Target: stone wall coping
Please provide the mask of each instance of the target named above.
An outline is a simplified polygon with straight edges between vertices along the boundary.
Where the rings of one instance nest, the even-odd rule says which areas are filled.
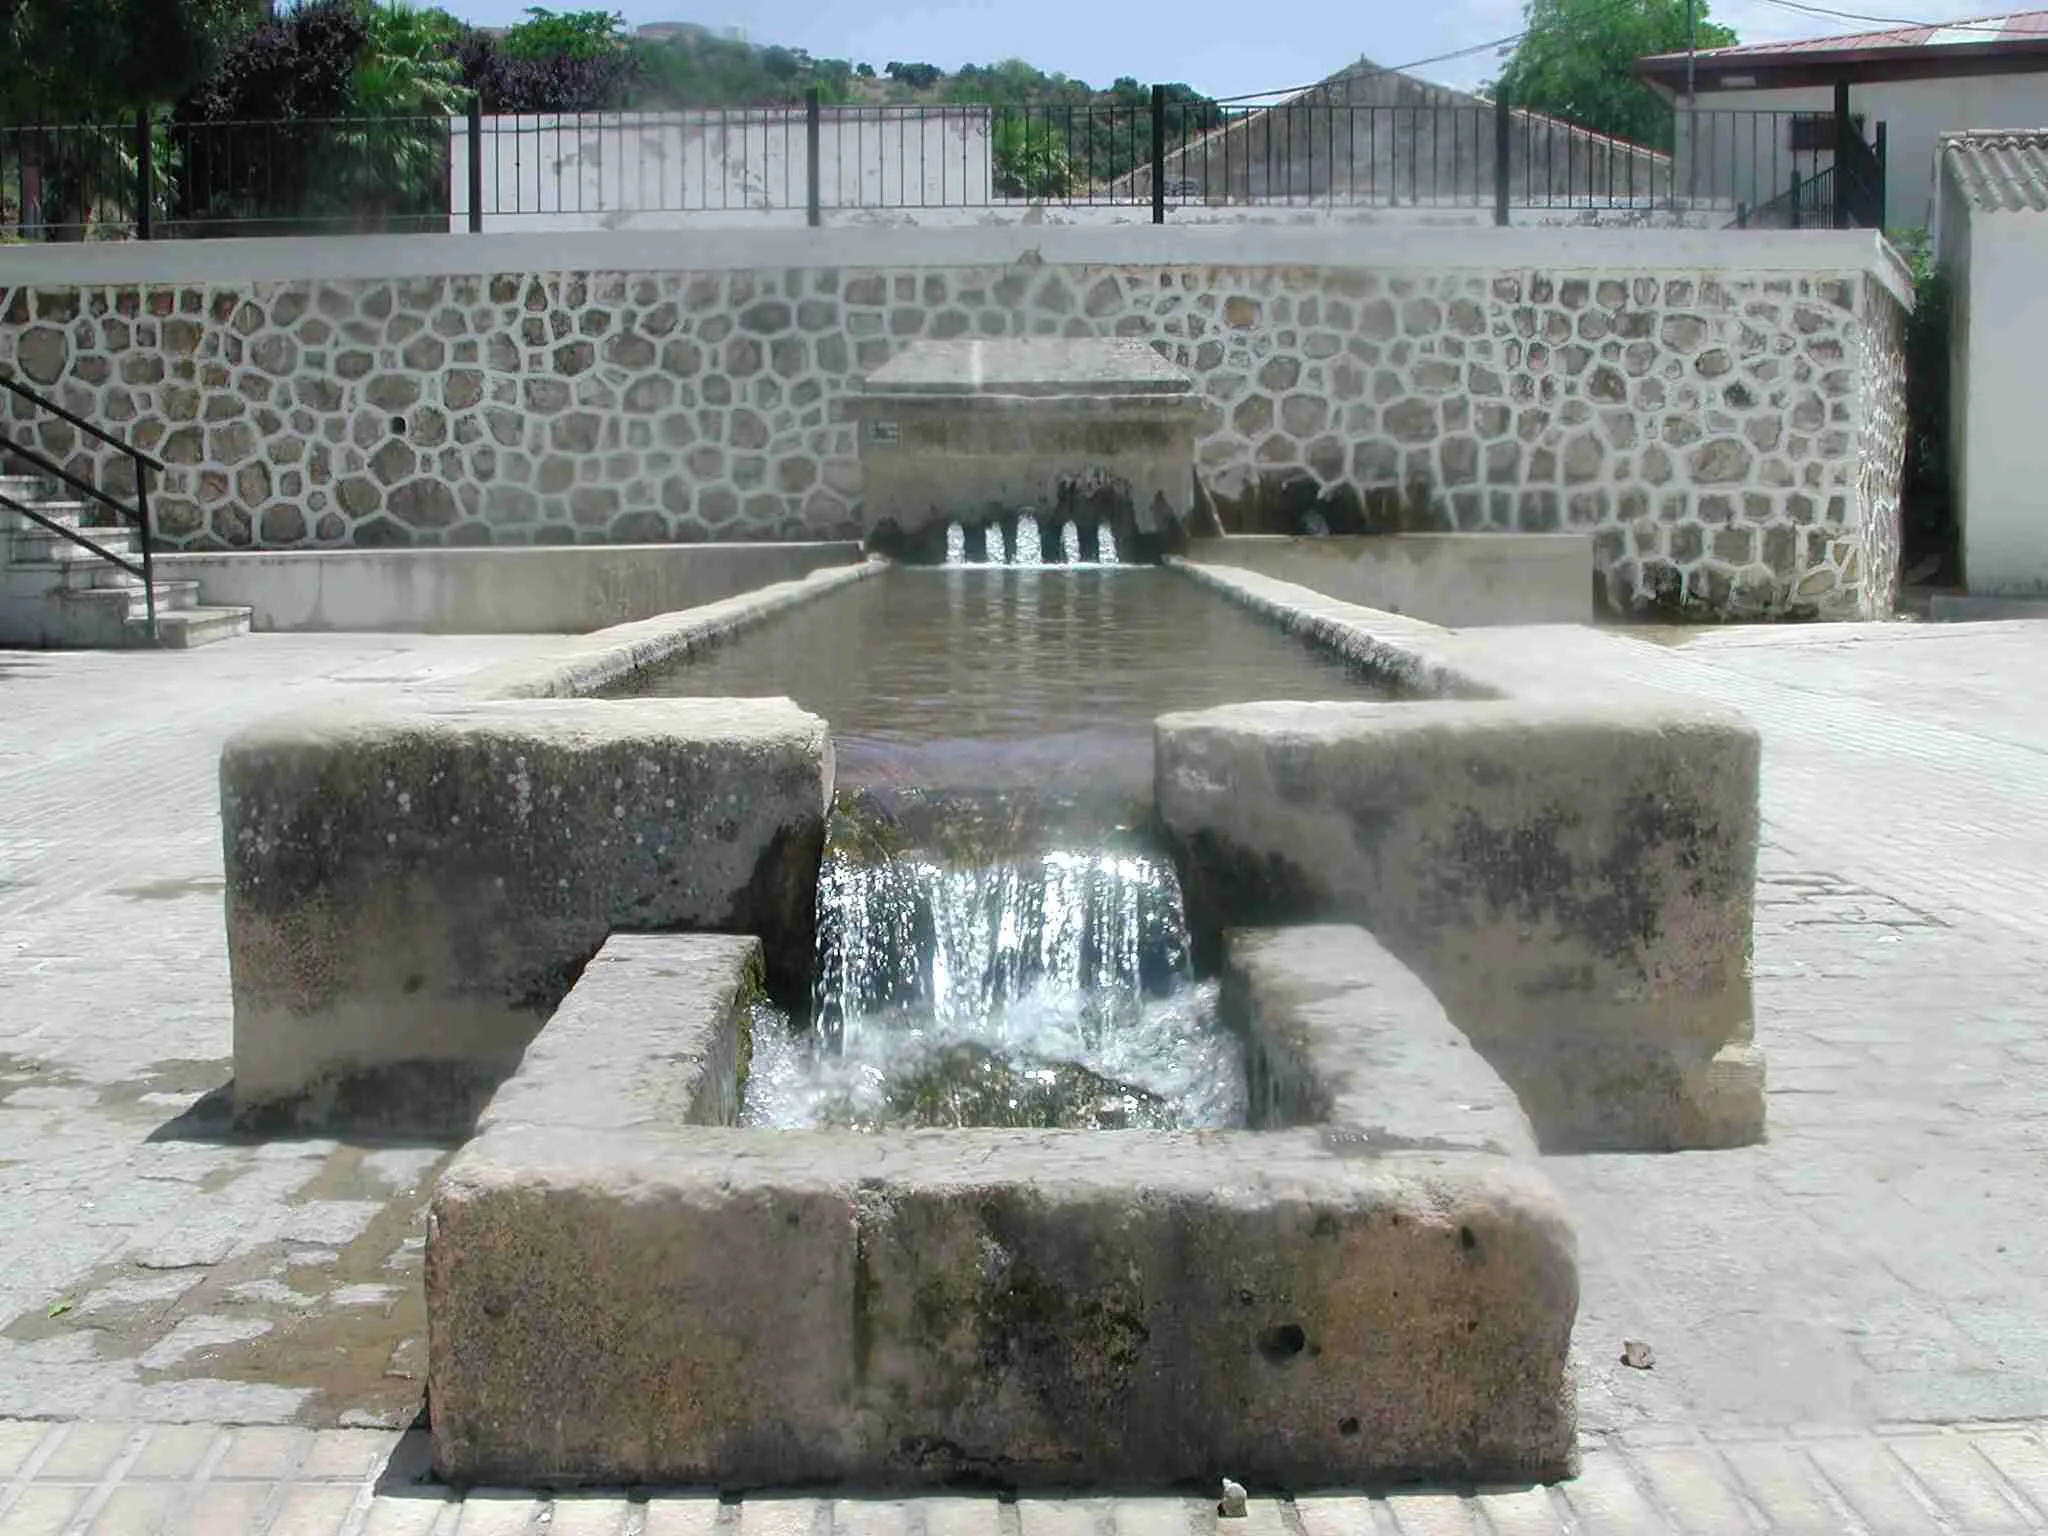
[[[585,748],[645,741],[670,747],[679,742],[712,740],[737,746],[792,738],[822,751],[827,732],[826,722],[785,698],[637,698],[630,708],[593,707],[593,701],[563,697],[471,698],[421,691],[372,701],[323,705],[262,720],[231,737],[223,751],[224,763],[258,759],[269,765],[296,754],[320,757],[414,737],[506,736],[546,745]]]
[[[581,700],[630,674],[701,647],[715,645],[789,607],[812,601],[844,586],[879,574],[888,563],[871,559],[855,565],[832,568],[700,606],[571,637],[544,655],[508,662],[457,681],[453,687],[469,697],[490,700],[549,697]]]
[[[388,562],[412,565],[487,566],[497,564],[544,563],[582,554],[629,555],[635,550],[719,553],[736,549],[753,553],[768,549],[812,549],[841,554],[852,564],[860,560],[860,545],[854,540],[727,540],[674,544],[555,544],[381,548],[360,546],[321,548],[158,551],[153,558],[174,576],[181,565],[195,566],[228,564],[253,567],[267,564],[357,566]]]
[[[1880,235],[1870,232],[1527,229],[1300,229],[1168,226],[1092,229],[1037,226],[952,229],[704,230],[682,238],[669,231],[532,232],[480,235],[360,236],[0,246],[0,287],[188,284],[215,288],[247,283],[602,271],[640,273],[750,269],[1139,264],[1263,267],[1306,265],[1386,271],[1509,270],[1522,266],[1547,270],[1868,274],[1908,308],[1912,302],[1911,276]]]
[[[1737,711],[1696,697],[1640,685],[1618,692],[1612,684],[1574,664],[1576,649],[1585,643],[1581,628],[1548,626],[1455,630],[1329,598],[1308,588],[1246,570],[1170,557],[1169,564],[1292,632],[1303,635],[1391,681],[1404,694],[1424,700],[1513,702],[1525,711],[1555,705],[1577,718],[1607,710],[1621,727],[1648,720],[1747,726]],[[1290,709],[1313,711],[1323,706],[1289,705]],[[1387,707],[1336,705],[1339,710]]]

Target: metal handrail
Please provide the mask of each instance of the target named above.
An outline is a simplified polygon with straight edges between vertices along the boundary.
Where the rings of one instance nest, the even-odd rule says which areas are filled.
[[[146,622],[151,644],[160,642],[153,576],[153,536],[149,506],[149,474],[166,472],[163,461],[84,419],[10,377],[0,373],[0,388],[63,420],[86,435],[128,457],[135,466],[136,503],[133,507],[62,467],[41,452],[13,440],[12,434],[0,435],[0,449],[134,523],[139,535],[140,565],[133,564],[2,493],[0,503],[142,579]]]
[[[141,565],[86,538],[81,531],[67,528],[48,515],[38,512],[5,493],[0,491],[0,507],[17,513],[133,575],[144,577],[144,569]]]
[[[15,379],[0,373],[0,387],[65,421],[105,445],[113,448],[137,462],[138,467],[145,465],[159,473],[165,472],[167,467],[162,461],[61,406]]]

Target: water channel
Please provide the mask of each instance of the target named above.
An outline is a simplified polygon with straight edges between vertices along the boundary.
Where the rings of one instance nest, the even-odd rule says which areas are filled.
[[[1256,700],[1357,701],[1377,696],[1371,682],[1340,661],[1166,568],[1086,565],[900,568],[773,619],[724,646],[636,679],[635,694],[791,698],[831,723],[838,777],[818,895],[816,977],[810,1017],[794,1025],[760,1020],[743,1103],[746,1123],[777,1128],[996,1125],[1159,1128],[1241,1125],[1246,1107],[1241,1046],[1217,1018],[1215,984],[1194,974],[1177,876],[1152,819],[1153,723],[1159,714]]]

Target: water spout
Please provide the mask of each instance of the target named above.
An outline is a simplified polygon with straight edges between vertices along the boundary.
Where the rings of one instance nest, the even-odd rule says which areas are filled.
[[[948,525],[946,535],[945,564],[949,566],[958,566],[966,564],[966,531],[960,523],[954,521]]]
[[[1098,558],[1103,565],[1115,565],[1119,563],[1119,556],[1111,524],[1104,522],[1097,528]]]
[[[1063,526],[1061,533],[1061,550],[1064,561],[1070,565],[1079,564],[1082,560],[1080,531],[1074,520],[1067,520]]]
[[[1021,512],[1017,521],[1012,564],[1035,568],[1043,564],[1039,525],[1035,514],[1028,510]]]
[[[991,565],[1003,565],[1008,563],[1004,540],[1004,534],[1000,523],[990,522],[984,530],[985,547],[985,562]]]

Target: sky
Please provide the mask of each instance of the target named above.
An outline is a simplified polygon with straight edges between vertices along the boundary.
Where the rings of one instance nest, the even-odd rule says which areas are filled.
[[[1102,86],[1121,75],[1152,81],[1184,82],[1212,96],[1231,97],[1310,84],[1364,55],[1389,68],[1504,36],[1520,26],[1521,0],[1196,0],[1147,5],[1120,0],[610,0],[632,26],[655,21],[691,21],[716,28],[739,27],[751,42],[804,48],[815,55],[871,62],[930,62],[947,69],[1013,57]],[[1749,42],[1874,29],[1875,23],[1825,19],[1766,0],[1714,0],[1711,13]],[[1933,22],[2023,7],[2025,0],[1958,10],[1953,1],[1916,6],[1908,0],[1813,0],[1825,8]],[[1499,59],[1491,52],[1420,68],[1415,73],[1446,84],[1470,87],[1495,74]],[[477,24],[504,25],[520,19],[529,0],[441,0],[446,8]],[[605,0],[553,0],[553,10],[600,5]]]

